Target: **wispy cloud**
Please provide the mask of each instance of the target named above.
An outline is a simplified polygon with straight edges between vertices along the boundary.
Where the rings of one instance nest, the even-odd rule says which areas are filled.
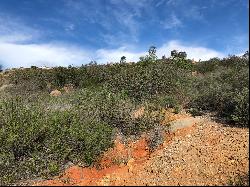
[[[162,5],[167,1],[165,0],[161,0],[159,1],[154,5],[157,7],[161,6]]]
[[[142,0],[138,1],[130,0],[110,0],[112,1],[110,2],[118,7],[123,8],[121,9],[126,10],[128,8],[130,12],[136,16],[142,16],[142,11],[146,9],[150,8],[150,3],[151,5],[152,0]],[[127,6],[124,6],[125,5]]]
[[[170,29],[182,27],[183,25],[182,21],[174,14],[172,14],[169,18],[162,22],[161,23],[165,29]]]
[[[187,52],[188,58],[199,60],[199,59],[206,60],[213,57],[223,57],[229,53],[235,52],[237,54],[243,53],[249,43],[249,39],[248,35],[244,35],[244,31],[227,40],[218,35],[218,38],[222,38],[220,44],[223,43],[223,51],[217,51],[211,48],[219,49],[219,46],[209,48],[201,45],[193,45],[193,38],[183,36],[181,40],[171,40],[171,38],[179,38],[176,33],[183,30],[182,27],[188,28],[187,19],[200,21],[205,18],[205,14],[201,11],[207,7],[190,4],[187,9],[186,7],[189,1],[158,1],[157,4],[153,1],[149,0],[133,1],[135,0],[111,0],[104,3],[99,3],[102,1],[87,1],[65,0],[65,5],[60,8],[61,14],[57,12],[57,16],[45,16],[42,21],[37,24],[43,29],[40,31],[22,20],[0,12],[0,61],[6,68],[13,67],[28,67],[32,65],[41,66],[57,66],[80,65],[95,60],[99,63],[114,62],[118,62],[121,56],[126,56],[128,61],[138,61],[139,57],[147,54],[147,47],[141,45],[152,42],[151,40],[162,40],[167,36],[169,40],[157,47],[157,54],[159,58],[164,55],[169,56],[171,51],[175,49]],[[81,41],[76,37],[98,41],[90,43],[99,44],[90,46],[91,50],[87,47],[82,47],[87,40]],[[162,26],[161,30],[155,30],[164,33],[161,37],[157,38],[157,32],[152,32],[148,35],[150,28],[157,28]],[[166,8],[164,6],[172,8],[170,12],[164,12],[156,15],[156,11]],[[49,37],[45,37],[47,31],[52,33]],[[151,8],[156,6],[160,7],[151,12]],[[49,30],[47,30],[47,25],[50,25]],[[171,31],[174,31],[175,36],[173,36]],[[183,13],[184,7],[186,11]],[[215,38],[212,34],[211,38]],[[144,48],[144,50],[138,50]]]
[[[102,39],[105,43],[106,44],[110,47],[119,47],[123,45],[130,45],[127,43],[132,43],[131,41],[133,40],[133,36],[127,35],[123,32],[119,31],[117,33],[113,34],[110,33],[106,34],[100,34],[100,35]]]
[[[202,12],[203,12],[202,10],[207,8],[205,7],[203,7],[193,6],[191,7],[184,12],[184,16],[190,19],[191,19],[199,21],[205,20],[204,17],[204,16]]]
[[[80,46],[72,45],[74,44],[49,42],[45,43],[40,41],[38,44],[34,39],[41,34],[36,30],[27,26],[22,22],[18,23],[15,19],[8,18],[6,23],[2,17],[0,20],[0,30],[1,34],[0,41],[0,61],[4,66],[6,68],[23,66],[24,67],[28,67],[32,65],[41,66],[58,66],[79,65],[87,63],[95,59],[98,63],[117,62],[120,60],[121,56],[126,56],[128,61],[138,61],[140,56],[143,56],[147,54],[147,49],[144,51],[140,51],[136,50],[136,46],[131,46],[129,38],[122,32],[118,32],[119,38],[112,34],[102,36],[111,42],[116,43],[117,40],[123,38],[125,39],[112,48],[104,48],[93,50],[89,50]],[[199,46],[187,45],[182,44],[180,41],[173,40],[164,44],[157,49],[157,55],[160,57],[164,55],[170,55],[170,51],[174,49],[186,51],[189,58],[200,59],[205,60],[214,57],[223,57],[224,54],[211,49]],[[182,22],[173,13],[170,21],[166,23],[166,28],[174,28],[181,27]],[[125,24],[133,23],[133,17],[128,17],[122,21]],[[75,29],[75,25],[70,23],[66,26],[69,31]],[[242,37],[237,39],[242,42]]]
[[[104,40],[106,40],[106,36],[112,34],[113,38],[122,35],[126,36],[128,38],[133,42],[137,42],[140,34],[141,24],[138,19],[146,15],[142,15],[150,10],[152,0],[142,0],[138,1],[130,0],[111,0],[107,2],[103,3],[103,1],[83,1],[68,0],[64,1],[65,9],[61,10],[62,14],[67,16],[71,19],[82,23],[85,22],[97,25],[103,28],[101,32],[103,33],[100,35],[105,37]]]
[[[65,31],[74,31],[75,27],[75,24],[71,23],[67,24],[65,26]]]
[[[229,54],[233,53],[231,52],[234,51],[236,52],[234,53],[242,53],[243,50],[244,52],[248,50],[249,50],[249,35],[247,34],[243,34],[243,33],[240,35],[235,35],[232,39],[231,37],[231,42],[226,45],[225,51]]]
[[[179,0],[167,0],[167,5],[177,6],[181,1]],[[183,2],[183,1],[182,0],[182,2]]]
[[[40,37],[41,33],[39,31],[28,26],[20,20],[12,17],[6,14],[0,13],[0,41],[11,42],[24,42],[34,40]]]

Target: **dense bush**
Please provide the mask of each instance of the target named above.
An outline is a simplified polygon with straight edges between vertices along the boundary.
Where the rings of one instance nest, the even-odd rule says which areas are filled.
[[[248,94],[244,90],[249,90],[249,66],[248,53],[240,57],[232,56],[223,59],[215,58],[205,61],[199,62],[194,66],[190,60],[186,59],[186,55],[176,53],[172,58],[160,60],[155,56],[155,48],[152,47],[148,55],[144,57],[137,63],[125,63],[109,65],[98,65],[94,63],[85,65],[78,68],[69,66],[68,68],[61,67],[45,70],[34,68],[14,71],[11,75],[11,82],[16,84],[11,94],[24,95],[28,95],[31,93],[39,93],[39,91],[49,91],[62,88],[66,84],[72,84],[77,88],[99,88],[106,87],[114,93],[122,92],[131,99],[139,103],[145,100],[155,102],[162,106],[169,106],[169,101],[163,99],[164,97],[175,102],[170,105],[177,108],[191,107],[191,111],[195,111],[199,114],[199,110],[208,110],[217,111],[220,116],[223,116],[232,121],[241,124],[246,123],[247,116],[237,118],[238,110],[244,106],[244,111],[248,111],[248,104],[240,104],[238,98],[244,93],[244,99],[247,103]],[[192,76],[191,71],[198,71],[198,76]]]
[[[194,96],[193,100],[189,103],[190,107],[196,108],[201,110],[205,110],[216,111],[220,117],[224,117],[228,120],[236,124],[244,126],[248,125],[249,115],[249,67],[248,60],[241,57],[232,56],[232,57],[221,59],[223,60],[215,59],[211,59],[211,61],[202,62],[197,65],[199,72],[205,73],[198,77],[196,83],[195,89],[198,91]]]
[[[174,64],[167,64],[163,61],[159,61],[157,62],[149,62],[145,64],[145,62],[140,62],[134,65],[135,66],[125,67],[119,74],[115,74],[111,79],[106,82],[109,88],[115,92],[123,90],[132,98],[139,100],[144,99],[149,99],[156,95],[163,94],[167,94],[172,96],[176,95],[176,97],[180,96],[186,91],[185,89],[189,87],[191,83],[191,71],[179,68]]]
[[[135,119],[131,116],[132,112],[136,109],[136,105],[128,98],[122,94],[114,94],[105,89],[94,90],[88,89],[84,89],[78,91],[73,94],[64,96],[60,98],[42,97],[32,100],[22,98],[2,99],[0,102],[0,156],[0,173],[2,184],[11,182],[17,179],[41,176],[46,177],[57,174],[63,167],[63,165],[70,161],[74,163],[82,163],[85,165],[89,165],[96,160],[103,151],[112,146],[114,136],[114,132],[119,131],[126,136],[134,135],[138,135],[154,127],[154,125],[159,123],[160,117],[152,118],[149,109],[141,118]]]
[[[61,166],[69,161],[75,162],[84,161],[84,163],[88,165],[92,163],[96,158],[103,151],[112,145],[112,130],[111,126],[103,122],[88,118],[82,121],[79,111],[48,111],[45,113],[42,109],[35,105],[26,106],[20,99],[15,100],[1,102],[0,107],[0,116],[3,116],[0,120],[0,143],[1,145],[0,150],[1,158],[0,162],[1,174],[1,181],[6,182],[12,182],[12,180],[41,175],[44,176],[48,176],[56,174],[59,172]]]

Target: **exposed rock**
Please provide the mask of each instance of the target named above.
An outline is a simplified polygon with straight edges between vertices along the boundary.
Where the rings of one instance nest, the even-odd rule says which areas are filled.
[[[13,87],[13,84],[6,84],[0,87],[0,91],[3,91],[9,88]]]
[[[58,90],[54,90],[49,94],[52,96],[61,96],[63,94]]]
[[[195,123],[199,121],[199,118],[188,117],[183,119],[178,119],[169,123],[169,130],[170,132],[174,132],[179,129],[191,126]]]
[[[197,76],[198,75],[197,71],[193,71],[192,74],[192,76]]]
[[[131,114],[132,119],[135,119],[140,118],[144,115],[145,109],[145,107],[142,107],[138,109]]]
[[[66,84],[63,89],[64,89],[65,92],[68,93],[73,91],[74,89],[74,85],[72,84]]]
[[[136,161],[132,158],[130,159],[129,160],[127,164],[129,172],[132,172],[133,168],[133,163]]]

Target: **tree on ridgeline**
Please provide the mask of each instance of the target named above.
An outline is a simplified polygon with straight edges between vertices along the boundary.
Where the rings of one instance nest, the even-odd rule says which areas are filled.
[[[188,59],[187,58],[187,53],[185,51],[181,52],[179,52],[176,50],[172,50],[171,53],[171,58],[174,64],[175,63],[178,67],[186,69],[190,69],[190,71],[193,67],[192,60]]]
[[[149,51],[149,56],[152,61],[153,61],[157,60],[156,51],[156,47],[154,46],[152,46],[150,47],[148,53]]]
[[[124,56],[122,56],[120,60],[120,63],[126,63],[126,57]]]
[[[185,52],[178,52],[177,50],[173,50],[172,52],[171,50],[171,56],[173,59],[176,58],[186,59],[187,55],[187,53]]]
[[[155,62],[157,59],[158,58],[156,54],[156,47],[155,46],[151,46],[148,51],[148,55],[140,57],[139,60],[140,58],[140,62]]]
[[[242,55],[242,57],[248,60],[249,58],[249,51],[247,51],[243,54],[245,55]]]

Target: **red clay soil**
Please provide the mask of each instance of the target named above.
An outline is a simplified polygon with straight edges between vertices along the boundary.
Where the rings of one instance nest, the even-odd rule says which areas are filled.
[[[127,181],[129,178],[129,174],[133,169],[135,165],[142,165],[149,157],[149,151],[146,139],[142,138],[135,143],[129,143],[126,147],[123,143],[122,145],[119,136],[115,142],[115,147],[106,152],[101,160],[98,165],[98,168],[95,167],[91,168],[84,168],[76,166],[72,166],[65,171],[63,175],[52,180],[44,181],[35,185],[49,186],[80,185],[90,185],[88,186],[97,185],[105,185],[107,178],[112,175],[117,174],[122,178],[126,178],[127,175]]]
[[[77,186],[89,186],[124,185],[128,186],[135,185],[225,185],[231,177],[235,177],[238,172],[244,173],[249,172],[248,164],[249,154],[248,144],[249,142],[249,133],[248,129],[225,127],[221,124],[216,123],[209,120],[203,120],[203,122],[196,123],[189,127],[177,130],[174,134],[166,134],[166,138],[163,144],[154,152],[150,153],[147,142],[146,136],[142,136],[140,140],[126,144],[121,143],[119,136],[115,142],[115,147],[107,151],[103,156],[97,167],[90,168],[86,168],[75,166],[69,168],[60,176],[56,177],[52,180],[44,181],[34,184],[44,186],[68,186],[72,185]]]

